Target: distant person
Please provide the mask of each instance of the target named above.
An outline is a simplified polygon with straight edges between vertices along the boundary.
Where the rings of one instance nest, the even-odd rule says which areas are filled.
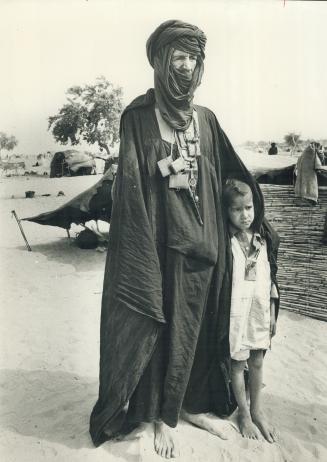
[[[278,149],[276,145],[277,144],[273,142],[272,141],[271,146],[268,151],[268,154],[271,155],[277,155],[278,153]]]
[[[276,263],[279,240],[277,233],[269,226],[265,230],[262,226],[259,233],[254,225],[256,212],[253,201],[253,195],[249,185],[239,180],[229,179],[223,189],[223,199],[229,226],[229,233],[233,264],[232,269],[232,281],[230,311],[229,341],[231,360],[231,379],[233,390],[238,406],[238,423],[242,436],[252,439],[259,439],[261,433],[268,442],[272,443],[277,440],[275,430],[265,417],[262,410],[262,400],[261,395],[263,375],[263,360],[265,351],[269,349],[271,344],[271,338],[275,335],[279,298],[276,279],[277,267]],[[244,373],[247,363],[249,374],[250,405],[248,405],[245,389]]]
[[[295,185],[295,196],[309,201],[316,205],[318,199],[318,182],[316,170],[320,168],[322,165],[321,159],[318,153],[320,152],[320,144],[316,142],[311,142],[303,152],[297,161],[296,170],[297,173]]]

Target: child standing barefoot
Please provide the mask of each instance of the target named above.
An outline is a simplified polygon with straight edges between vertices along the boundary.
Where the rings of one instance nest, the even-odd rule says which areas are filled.
[[[229,224],[233,264],[229,342],[232,361],[232,387],[238,406],[238,421],[241,434],[245,437],[255,439],[260,438],[260,433],[272,444],[276,439],[276,434],[271,424],[266,420],[262,411],[262,401],[261,394],[263,374],[263,361],[264,351],[270,347],[271,337],[275,335],[276,329],[276,321],[275,304],[278,297],[276,286],[271,277],[272,269],[268,256],[266,240],[252,228],[255,217],[254,207],[251,189],[247,184],[237,180],[228,180],[224,189],[224,198]],[[250,407],[247,402],[244,379],[244,370],[248,363],[250,402]]]

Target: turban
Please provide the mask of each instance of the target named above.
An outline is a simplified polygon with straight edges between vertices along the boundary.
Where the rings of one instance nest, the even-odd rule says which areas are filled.
[[[160,49],[175,42],[174,44],[174,48],[189,52],[197,55],[200,54],[203,60],[205,56],[204,52],[206,41],[206,36],[200,29],[193,25],[177,20],[168,20],[163,23],[152,33],[147,42],[146,46],[147,56],[150,63],[154,68],[154,59]]]
[[[170,20],[163,23],[152,33],[147,42],[146,46],[147,56],[151,65],[154,69],[154,82],[156,103],[163,118],[171,127],[177,130],[186,130],[189,126],[192,120],[193,114],[193,97],[195,89],[200,85],[203,72],[203,68],[204,50],[206,42],[206,35],[198,28],[190,24],[177,20]],[[182,82],[175,78],[174,71],[171,67],[171,58],[174,50],[179,50],[197,56],[197,64],[192,77],[192,81],[185,87]]]

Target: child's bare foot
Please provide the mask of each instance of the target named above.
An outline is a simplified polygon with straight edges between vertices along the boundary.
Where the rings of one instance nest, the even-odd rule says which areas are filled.
[[[253,422],[249,413],[240,413],[239,411],[238,418],[238,422],[240,431],[243,437],[253,439],[258,439],[260,438],[260,434],[257,428]]]
[[[184,420],[189,422],[196,426],[201,428],[221,438],[221,439],[228,440],[227,431],[227,424],[221,419],[213,415],[209,414],[191,414],[182,409],[181,416]]]
[[[276,442],[276,438],[277,438],[276,432],[274,428],[270,423],[266,421],[265,417],[262,412],[255,412],[251,411],[252,420],[254,424],[258,427],[260,431],[266,440],[271,443]]]
[[[154,437],[154,446],[156,451],[159,455],[168,459],[178,457],[179,455],[179,450],[177,442],[173,434],[173,430],[163,422],[155,422],[154,427],[155,434]]]

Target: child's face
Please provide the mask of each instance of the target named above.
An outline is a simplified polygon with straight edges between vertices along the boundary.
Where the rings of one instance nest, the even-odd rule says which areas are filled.
[[[235,197],[230,205],[227,210],[229,219],[232,225],[237,229],[243,231],[248,230],[252,224],[254,217],[254,210],[252,194],[250,192],[244,196],[240,195]]]

